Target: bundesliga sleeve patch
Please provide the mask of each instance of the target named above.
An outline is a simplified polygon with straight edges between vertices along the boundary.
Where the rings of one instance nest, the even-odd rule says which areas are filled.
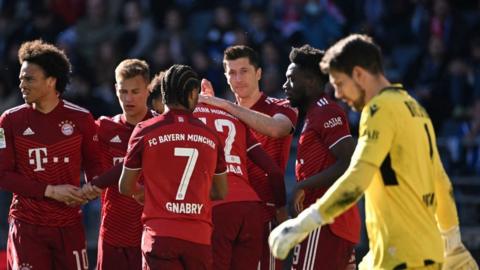
[[[6,148],[6,142],[4,130],[3,128],[0,128],[0,149],[2,149]]]

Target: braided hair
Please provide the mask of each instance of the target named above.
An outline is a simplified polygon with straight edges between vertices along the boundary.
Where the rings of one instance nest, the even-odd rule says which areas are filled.
[[[161,91],[163,100],[166,105],[177,104],[181,105],[188,109],[189,107],[188,97],[191,91],[195,90],[200,91],[200,79],[196,72],[189,66],[185,65],[174,64],[167,70],[161,80]]]

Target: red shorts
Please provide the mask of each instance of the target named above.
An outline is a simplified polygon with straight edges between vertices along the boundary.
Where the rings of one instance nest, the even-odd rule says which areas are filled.
[[[222,204],[213,207],[212,216],[214,227],[212,242],[214,258],[214,269],[219,270],[230,269],[234,270],[253,269],[257,269],[262,250],[263,226],[261,221],[262,217],[262,210],[260,202],[246,202],[234,202]]]
[[[146,230],[144,230],[142,236],[142,244],[143,266],[144,270],[195,270],[212,270],[213,261],[212,256],[212,250],[210,245],[204,245],[176,238],[158,236],[154,236]]]
[[[330,270],[335,269],[342,270],[347,269],[347,267],[351,262],[352,255],[355,244],[337,236],[332,233],[328,225],[326,225],[311,232],[308,237],[294,248],[292,262],[292,270]]]
[[[65,227],[54,227],[35,225],[23,222],[17,219],[11,218],[7,246],[7,261],[8,269],[24,269],[47,270],[54,269],[77,270],[88,269],[88,262],[85,237],[83,225],[80,223],[76,225]]]
[[[271,231],[275,228],[276,224],[275,220],[271,220],[271,221],[264,223],[263,226],[264,233],[262,241],[262,253],[260,262],[260,266],[257,270],[279,270],[283,269],[283,264],[281,260],[275,259],[271,253],[270,254],[270,249],[268,243],[268,237]]]
[[[136,247],[116,247],[106,243],[100,236],[98,244],[97,266],[97,270],[142,270],[142,254],[140,246]]]

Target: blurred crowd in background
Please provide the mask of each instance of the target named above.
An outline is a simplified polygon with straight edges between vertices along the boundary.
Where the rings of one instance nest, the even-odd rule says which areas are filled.
[[[114,88],[114,69],[121,60],[127,58],[139,58],[147,60],[154,74],[176,63],[189,64],[202,76],[212,81],[218,96],[231,98],[223,73],[222,61],[223,51],[228,45],[247,44],[260,52],[263,70],[261,88],[267,95],[283,97],[282,87],[290,48],[308,43],[322,50],[347,33],[358,32],[371,34],[384,51],[387,76],[392,82],[401,82],[426,108],[434,122],[444,163],[450,175],[480,175],[480,1],[456,0],[246,0],[231,1],[205,0],[0,0],[0,112],[23,102],[18,87],[18,70],[17,50],[23,41],[40,38],[57,45],[65,50],[73,65],[72,80],[64,97],[90,110],[95,117],[120,113],[120,108],[116,100]],[[357,132],[357,113],[350,113],[353,132]]]
[[[262,91],[273,96],[283,96],[282,86],[290,48],[307,43],[324,50],[333,42],[349,32],[367,33],[373,36],[383,49],[387,74],[391,81],[402,82],[426,108],[434,122],[445,165],[449,173],[455,175],[480,175],[480,1],[466,0],[242,0],[234,1],[212,0],[0,0],[0,112],[21,102],[18,87],[18,69],[17,50],[23,41],[40,38],[58,45],[66,51],[73,64],[73,77],[65,98],[86,107],[97,117],[103,114],[109,115],[120,112],[114,93],[114,68],[124,58],[139,58],[147,60],[154,74],[176,63],[189,64],[202,76],[212,81],[217,95],[228,98],[230,93],[223,74],[222,59],[223,50],[229,45],[246,44],[256,49],[261,55],[263,68]],[[354,133],[357,114],[351,113]]]

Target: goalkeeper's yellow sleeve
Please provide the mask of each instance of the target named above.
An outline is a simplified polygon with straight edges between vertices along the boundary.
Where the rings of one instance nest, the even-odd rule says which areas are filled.
[[[445,231],[459,225],[458,215],[453,194],[453,190],[452,185],[448,176],[445,171],[441,162],[438,158],[435,166],[436,171],[435,178],[435,191],[437,198],[437,206],[435,214],[439,229],[442,231]]]
[[[341,214],[348,209],[359,200],[373,179],[374,174],[378,172],[378,168],[370,163],[362,161],[357,161],[350,164],[350,166],[346,171],[328,190],[316,203],[314,207],[318,210],[323,220],[323,223],[329,223],[333,222],[334,218]]]

